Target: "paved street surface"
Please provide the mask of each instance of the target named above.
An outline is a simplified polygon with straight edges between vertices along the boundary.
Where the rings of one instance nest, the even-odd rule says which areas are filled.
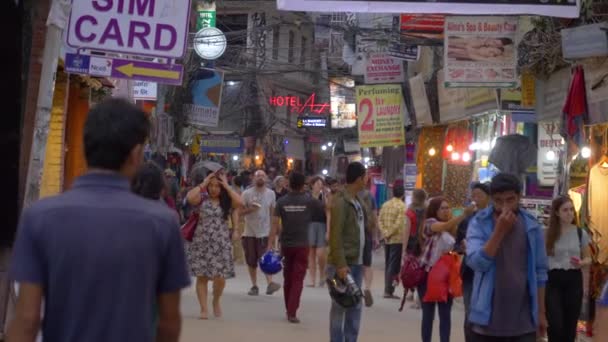
[[[242,266],[237,266],[237,278],[228,280],[223,300],[224,317],[220,319],[211,319],[207,321],[197,320],[199,309],[194,289],[190,288],[185,292],[182,305],[184,317],[183,331],[181,341],[186,342],[213,341],[232,342],[259,341],[270,342],[287,341],[291,342],[308,341],[322,342],[329,341],[328,328],[330,299],[326,288],[305,288],[299,313],[301,324],[291,324],[286,321],[283,301],[282,290],[271,296],[265,295],[265,286],[260,289],[261,294],[257,297],[251,297],[246,294],[250,286],[246,269]],[[363,318],[359,342],[373,342],[420,341],[420,333],[421,311],[410,309],[411,303],[407,302],[403,312],[398,312],[400,301],[381,298],[383,293],[383,275],[382,271],[383,255],[375,254],[374,304],[373,308],[364,308]],[[454,306],[452,317],[452,342],[464,342],[462,329],[464,313],[462,305],[458,302]],[[436,315],[433,341],[439,341],[438,328],[438,318]],[[282,283],[282,274],[276,279]],[[401,288],[397,294],[401,295]]]

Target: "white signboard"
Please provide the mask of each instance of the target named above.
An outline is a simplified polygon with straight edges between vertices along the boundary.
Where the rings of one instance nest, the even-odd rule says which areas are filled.
[[[217,127],[219,122],[219,109],[214,107],[207,107],[199,106],[191,104],[184,104],[184,111],[187,117],[187,122],[192,125],[196,126]]]
[[[432,118],[430,106],[427,95],[424,80],[421,74],[409,79],[411,95],[416,119],[416,123],[418,127],[426,126],[432,124]]]
[[[556,121],[540,121],[538,124],[538,150],[537,173],[540,186],[554,186],[557,180],[558,176],[559,157],[564,148],[563,140],[560,134],[559,123]]]
[[[399,83],[403,83],[404,81],[403,62],[388,55],[388,54],[374,53],[367,58],[365,77],[365,84],[378,84]]]
[[[568,94],[571,76],[571,72],[569,68],[565,68],[554,73],[546,80],[538,79],[536,82],[536,102],[535,111],[538,120],[543,120],[556,119],[561,117],[564,103]]]
[[[516,39],[519,21],[518,17],[475,17],[463,16],[457,17],[447,16],[445,22],[445,46],[444,51],[445,79],[446,87],[473,87],[512,88],[516,86],[518,79],[516,71],[517,61],[517,48]]]
[[[390,0],[347,1],[342,0],[277,0],[278,10],[324,12],[355,12],[378,13],[422,13],[479,15],[518,15],[527,14],[571,18],[579,18],[579,2],[575,0],[521,0],[515,1],[493,0]]]
[[[596,24],[586,25],[561,30],[562,46],[562,53],[564,58],[571,59],[575,59],[608,55],[608,39],[606,39],[606,29],[608,29],[608,23],[600,23]]]
[[[465,112],[466,108],[465,104],[466,100],[466,88],[446,88],[444,83],[444,74],[441,69],[437,74],[437,88],[439,104],[440,123],[448,123],[464,119],[466,116]]]
[[[157,100],[157,82],[141,81],[133,81],[133,98],[137,100]]]
[[[73,0],[67,32],[67,45],[74,48],[86,48],[97,51],[110,51],[127,54],[156,56],[170,58],[181,58],[185,51],[189,20],[190,0]]]

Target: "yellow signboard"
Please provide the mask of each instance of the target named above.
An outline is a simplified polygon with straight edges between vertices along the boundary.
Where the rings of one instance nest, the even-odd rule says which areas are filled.
[[[527,108],[535,108],[535,79],[533,75],[529,72],[524,72],[521,77],[522,107]]]
[[[360,86],[356,87],[357,114],[358,120],[359,144],[361,148],[374,147],[405,145],[404,129],[404,104],[401,89],[401,85],[394,84],[392,85],[378,85]]]

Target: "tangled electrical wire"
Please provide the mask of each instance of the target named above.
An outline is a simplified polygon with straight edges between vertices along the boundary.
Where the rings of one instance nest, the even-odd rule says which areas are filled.
[[[555,27],[551,19],[544,19],[536,23],[536,27],[524,35],[518,47],[518,69],[532,72],[537,78],[546,79],[554,72],[568,65],[568,62],[563,59],[562,52],[561,34]]]

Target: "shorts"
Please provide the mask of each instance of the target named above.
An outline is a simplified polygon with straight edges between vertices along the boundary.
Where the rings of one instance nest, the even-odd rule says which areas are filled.
[[[252,268],[257,268],[259,261],[265,252],[267,248],[268,244],[268,237],[259,238],[255,237],[247,237],[242,237],[242,243],[244,251],[246,264]]]
[[[309,226],[308,236],[309,240],[310,247],[315,248],[321,248],[327,246],[326,236],[327,230],[326,224],[321,222],[311,222]]]
[[[365,241],[362,260],[363,266],[367,267],[371,267],[372,263],[372,255],[373,243],[372,234],[366,231],[365,234]]]

